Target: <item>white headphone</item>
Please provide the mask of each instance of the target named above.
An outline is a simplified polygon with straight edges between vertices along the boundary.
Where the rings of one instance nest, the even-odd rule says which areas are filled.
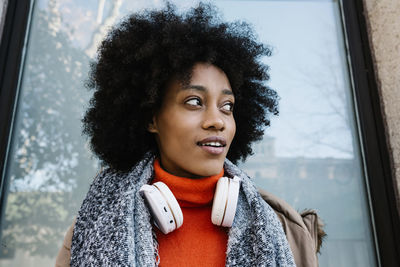
[[[165,234],[169,233],[180,227],[183,223],[183,216],[182,211],[176,199],[169,188],[162,182],[157,182],[152,185],[145,184],[140,189],[140,191],[144,196],[147,202],[153,217],[155,221],[155,225]],[[227,177],[220,178],[217,183],[213,201],[211,220],[213,224],[220,226],[228,227],[232,226],[233,220],[236,212],[240,183],[240,178],[236,176],[232,179]]]

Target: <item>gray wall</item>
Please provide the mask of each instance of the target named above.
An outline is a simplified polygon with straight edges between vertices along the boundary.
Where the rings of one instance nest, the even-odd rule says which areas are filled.
[[[385,128],[392,157],[393,169],[396,179],[394,182],[394,186],[397,191],[397,204],[399,212],[400,210],[400,199],[399,195],[400,189],[400,1],[396,0],[364,0],[370,41],[381,98],[382,111],[385,119],[386,126]]]

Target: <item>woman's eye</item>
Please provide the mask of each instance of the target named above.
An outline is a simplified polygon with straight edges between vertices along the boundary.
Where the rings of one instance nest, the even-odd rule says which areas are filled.
[[[231,112],[233,111],[233,107],[235,105],[232,103],[225,103],[222,107],[223,110],[226,111]]]
[[[192,106],[200,106],[201,104],[201,103],[200,99],[196,98],[192,98],[192,99],[187,100],[185,103]]]

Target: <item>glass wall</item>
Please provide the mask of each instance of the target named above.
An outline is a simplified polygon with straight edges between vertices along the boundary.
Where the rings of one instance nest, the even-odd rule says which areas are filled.
[[[325,222],[328,235],[319,258],[321,266],[375,266],[375,256],[365,182],[360,151],[344,37],[338,1],[294,1],[215,1],[227,20],[246,20],[253,25],[261,40],[273,48],[273,56],[263,59],[271,68],[269,86],[277,90],[280,96],[280,115],[272,120],[263,140],[254,146],[255,154],[241,165],[260,187],[284,199],[298,210],[309,208],[316,209]],[[75,216],[92,180],[99,168],[97,161],[92,158],[85,139],[81,134],[81,119],[91,94],[84,87],[90,61],[95,55],[97,46],[109,27],[131,12],[147,8],[162,6],[162,1],[137,0],[133,1],[119,0],[36,0],[34,7],[16,114],[6,172],[7,192],[1,218],[0,266],[52,266],[66,230]],[[182,9],[192,6],[194,1],[174,1]]]

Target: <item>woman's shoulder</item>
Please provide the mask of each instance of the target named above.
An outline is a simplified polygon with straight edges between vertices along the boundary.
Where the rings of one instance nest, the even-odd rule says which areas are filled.
[[[316,255],[320,250],[322,243],[322,241],[326,234],[323,229],[323,225],[322,221],[314,210],[306,210],[299,213],[285,201],[270,193],[261,189],[257,189],[262,197],[274,210],[281,222],[290,246],[294,256],[295,260],[297,266],[318,266],[317,255]]]

